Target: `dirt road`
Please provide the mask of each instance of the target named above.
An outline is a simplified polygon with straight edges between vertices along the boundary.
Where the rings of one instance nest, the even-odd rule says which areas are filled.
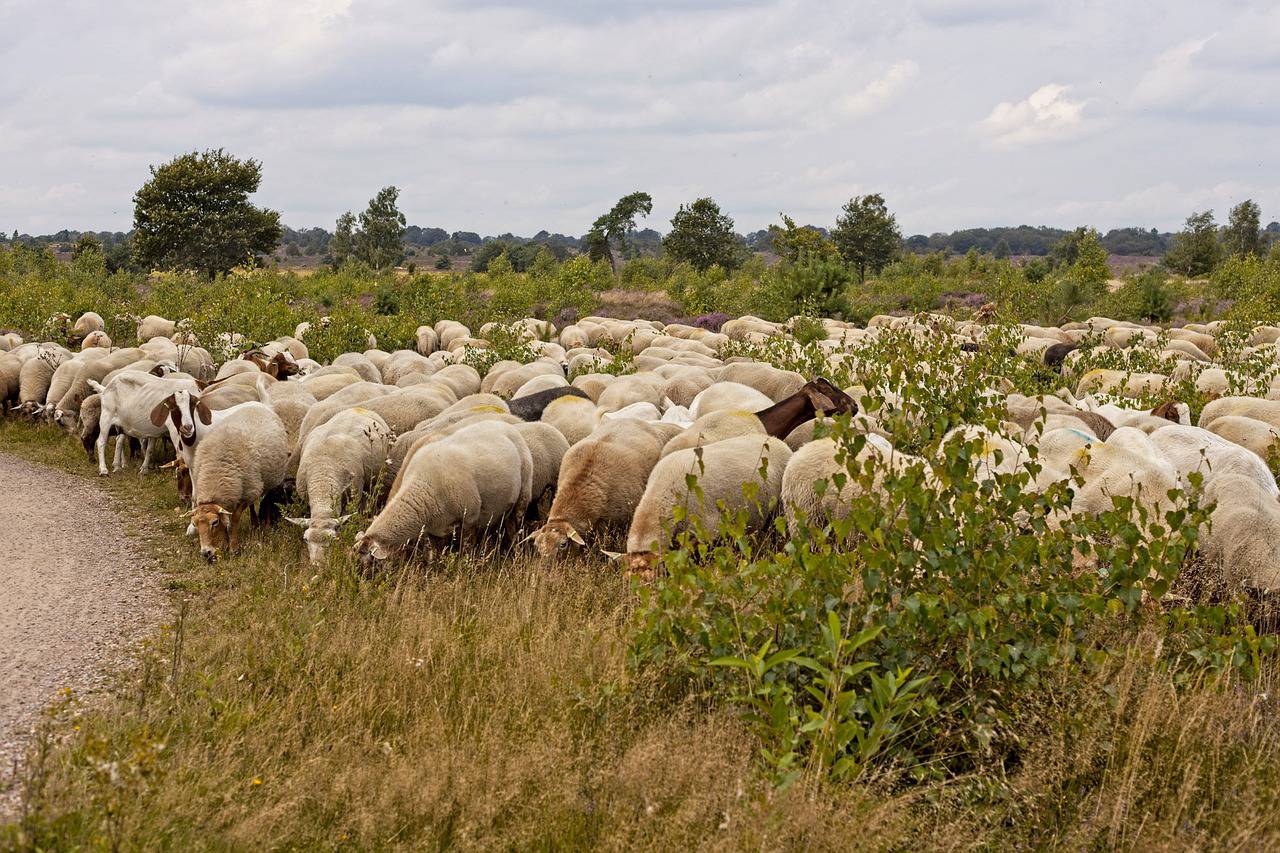
[[[81,694],[101,682],[104,671],[125,659],[130,645],[160,613],[161,594],[148,576],[142,551],[131,543],[110,496],[89,479],[77,477],[0,453],[0,821],[15,806],[18,793],[12,774],[41,711],[66,686]]]

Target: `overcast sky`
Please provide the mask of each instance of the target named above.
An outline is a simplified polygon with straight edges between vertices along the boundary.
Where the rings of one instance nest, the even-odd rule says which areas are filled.
[[[44,233],[60,229],[129,229],[133,194],[150,166],[189,150],[217,147],[262,160],[265,179],[257,198],[294,226],[331,225],[341,211],[361,208],[380,186],[396,184],[410,223],[492,234],[547,229],[578,235],[622,194],[645,189],[656,203],[647,224],[664,231],[678,204],[710,194],[744,231],[765,227],[783,210],[803,222],[829,225],[850,195],[881,191],[906,234],[1001,224],[1177,227],[1191,210],[1213,207],[1223,219],[1230,204],[1250,196],[1262,205],[1264,221],[1280,218],[1280,4],[1183,0],[1031,3],[1027,0],[827,0],[544,0],[517,4],[472,0],[209,0],[202,2],[0,0],[0,229]]]

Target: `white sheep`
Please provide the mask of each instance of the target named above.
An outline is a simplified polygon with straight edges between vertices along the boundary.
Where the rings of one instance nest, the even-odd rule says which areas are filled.
[[[1204,557],[1221,565],[1225,582],[1234,587],[1240,586],[1266,592],[1280,591],[1280,504],[1270,492],[1253,477],[1227,474],[1205,484],[1205,499],[1215,505],[1210,515],[1210,525],[1202,536]]]
[[[400,486],[390,497],[387,504],[357,541],[355,551],[363,566],[374,565],[425,540],[433,546],[458,538],[463,541],[500,526],[512,536],[530,501],[533,462],[529,448],[513,425],[496,422],[480,422],[426,445],[407,462]]]
[[[1184,489],[1189,487],[1189,475],[1194,472],[1200,472],[1206,481],[1229,474],[1248,477],[1256,481],[1265,492],[1273,497],[1280,496],[1280,489],[1265,462],[1255,453],[1205,429],[1197,427],[1171,424],[1150,434],[1150,440],[1178,472],[1179,484]]]
[[[674,426],[633,420],[606,421],[598,430],[571,446],[564,455],[547,523],[531,537],[540,554],[547,558],[567,548],[571,542],[584,546],[586,537],[597,534],[603,528],[628,524],[643,493],[650,474],[657,463],[663,446],[677,430]]]
[[[822,526],[845,517],[851,509],[851,502],[864,495],[859,478],[869,464],[873,472],[872,490],[882,490],[886,474],[902,475],[911,465],[925,465],[922,459],[896,450],[889,441],[877,435],[868,434],[860,450],[855,455],[852,442],[842,442],[832,438],[823,438],[810,441],[794,452],[783,473],[781,496],[789,530],[794,537],[804,524]]]
[[[196,468],[193,472],[193,498],[195,506],[191,512],[191,523],[199,538],[201,555],[212,562],[221,548],[237,549],[239,543],[240,520],[244,511],[251,508],[283,484],[288,460],[287,438],[284,426],[269,406],[259,403],[251,403],[238,408],[205,436],[196,450]]]
[[[689,407],[695,420],[705,415],[718,411],[756,412],[766,409],[774,404],[775,400],[755,388],[737,382],[726,381],[714,383],[696,396]]]
[[[288,521],[303,528],[303,539],[312,563],[321,561],[328,545],[336,539],[338,528],[350,515],[337,516],[344,499],[359,500],[363,506],[376,479],[385,470],[393,436],[388,424],[381,416],[366,408],[356,406],[339,413],[311,432],[302,451],[295,481],[297,494],[309,502],[310,515],[303,518],[289,517]]]
[[[632,520],[627,539],[627,566],[631,571],[646,572],[651,570],[657,558],[666,549],[668,536],[688,526],[694,518],[700,519],[703,528],[711,537],[718,534],[722,520],[722,508],[729,512],[746,511],[748,529],[759,529],[775,512],[781,493],[783,474],[792,452],[780,439],[748,435],[722,441],[700,448],[683,450],[665,457],[656,464]],[[674,522],[675,506],[685,506],[684,520]],[[689,489],[686,477],[691,474],[698,478],[696,492]]]

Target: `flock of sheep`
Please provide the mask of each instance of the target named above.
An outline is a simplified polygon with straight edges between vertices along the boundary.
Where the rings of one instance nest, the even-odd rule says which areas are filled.
[[[355,539],[355,554],[366,567],[422,550],[434,553],[471,542],[532,543],[543,556],[610,544],[612,533],[626,530],[623,559],[630,571],[649,572],[675,531],[695,517],[714,535],[724,511],[741,512],[757,530],[782,511],[793,531],[839,519],[869,480],[836,476],[848,470],[843,444],[816,427],[825,418],[846,414],[854,431],[866,435],[855,463],[876,472],[872,490],[886,474],[929,461],[897,450],[885,416],[901,403],[901,390],[868,381],[842,389],[830,382],[731,354],[730,341],[762,343],[785,338],[787,327],[748,316],[728,321],[718,333],[688,325],[588,317],[562,329],[528,318],[512,327],[526,340],[527,359],[498,361],[481,376],[468,353],[489,346],[487,325],[474,332],[451,320],[418,328],[415,349],[345,352],[326,365],[309,358],[306,326],[245,353],[232,335],[206,349],[170,321],[152,316],[137,321],[137,346],[114,347],[100,316],[91,312],[68,324],[79,349],[0,334],[0,401],[5,409],[48,420],[77,435],[106,476],[108,440],[117,437],[113,470],[122,470],[129,442],[141,443],[143,472],[150,470],[162,443],[172,444],[178,490],[190,508],[191,528],[206,559],[238,546],[245,522],[270,522],[291,491],[310,506],[307,517],[294,517],[311,560],[320,561],[356,508],[373,519]],[[1231,394],[1243,381],[1216,362],[1220,329],[1216,323],[1164,330],[1096,318],[1058,328],[1023,325],[1016,354],[1067,372],[1088,346],[1117,350],[1159,347],[1169,374],[1093,369],[1056,394],[1025,398],[996,376],[985,391],[1002,402],[1000,427],[968,425],[952,431],[977,445],[974,478],[1028,469],[1030,490],[1074,478],[1072,511],[1099,512],[1120,495],[1158,511],[1200,474],[1214,508],[1203,550],[1221,564],[1227,582],[1268,591],[1280,587],[1280,491],[1267,463],[1280,442],[1280,383],[1246,378],[1247,395]],[[837,373],[859,377],[862,347],[886,334],[954,337],[961,357],[987,344],[990,325],[923,316],[873,318],[866,328],[824,319],[826,338],[814,344]],[[1153,409],[1120,404],[1168,388],[1186,375],[1212,400],[1192,426],[1187,405],[1171,399]],[[1274,358],[1280,327],[1257,327],[1247,353]],[[606,369],[623,349],[632,355],[634,372],[615,375]]]

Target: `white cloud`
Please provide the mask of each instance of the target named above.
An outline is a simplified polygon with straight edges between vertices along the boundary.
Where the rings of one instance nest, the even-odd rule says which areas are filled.
[[[1068,98],[1070,87],[1058,84],[1046,84],[1037,89],[1021,102],[999,102],[983,122],[983,126],[998,146],[1014,147],[1056,139],[1075,133],[1081,128],[1086,101]]]
[[[919,65],[910,59],[893,63],[884,74],[870,82],[859,91],[845,97],[842,102],[843,111],[852,116],[862,116],[874,112],[889,101],[912,82],[919,74]]]
[[[1134,90],[1135,102],[1142,106],[1169,106],[1187,98],[1198,85],[1197,75],[1192,66],[1193,60],[1200,55],[1213,36],[1184,41],[1164,51],[1144,73]]]

